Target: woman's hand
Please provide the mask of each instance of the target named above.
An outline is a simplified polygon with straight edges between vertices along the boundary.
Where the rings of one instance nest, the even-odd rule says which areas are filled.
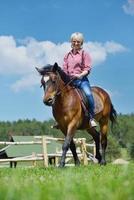
[[[73,78],[74,77],[78,79],[82,79],[83,77],[88,75],[88,71],[83,71],[82,73],[78,74],[73,74]]]
[[[74,77],[78,79],[80,79],[84,76],[80,74],[79,74],[75,74]]]

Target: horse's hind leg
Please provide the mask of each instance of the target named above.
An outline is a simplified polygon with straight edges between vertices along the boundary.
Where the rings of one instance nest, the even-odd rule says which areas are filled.
[[[88,134],[89,132],[90,136],[91,134],[95,142],[96,149],[96,153],[95,157],[98,161],[100,163],[102,158],[100,152],[100,133],[98,131],[97,132],[95,128],[92,128],[88,130]]]
[[[101,121],[100,122],[101,139],[101,143],[102,155],[102,159],[100,164],[105,165],[106,165],[105,153],[107,145],[107,138],[108,124],[108,120],[106,119]]]
[[[70,148],[72,152],[74,159],[75,165],[80,165],[80,162],[76,151],[76,147],[74,142],[72,138],[72,140],[70,144]]]

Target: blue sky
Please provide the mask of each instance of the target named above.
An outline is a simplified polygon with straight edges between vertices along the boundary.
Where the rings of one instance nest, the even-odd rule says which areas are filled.
[[[102,87],[108,91],[111,97],[113,103],[118,113],[127,114],[134,112],[134,56],[134,0],[70,0],[66,1],[62,0],[12,0],[1,0],[0,3],[0,121],[12,121],[20,119],[28,119],[47,120],[52,118],[51,108],[44,106],[42,99],[43,92],[40,88],[40,78],[35,70],[35,66],[39,67],[48,63],[52,64],[56,61],[62,67],[63,58],[65,54],[70,48],[69,40],[71,33],[78,31],[83,33],[85,37],[85,42],[84,47],[91,55],[93,62],[93,68],[89,78],[91,85],[97,85]]]

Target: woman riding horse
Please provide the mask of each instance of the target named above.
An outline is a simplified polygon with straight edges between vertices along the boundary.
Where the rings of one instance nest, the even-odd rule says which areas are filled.
[[[87,98],[89,107],[88,112],[89,122],[91,127],[96,127],[97,125],[94,119],[94,101],[89,81],[87,77],[89,74],[91,70],[91,58],[89,54],[84,50],[83,51],[82,47],[84,40],[84,38],[82,33],[77,32],[72,34],[70,40],[72,49],[66,54],[64,58],[63,69],[65,73],[71,77],[75,77],[75,78],[72,83],[73,83],[73,85],[84,91],[85,94]]]

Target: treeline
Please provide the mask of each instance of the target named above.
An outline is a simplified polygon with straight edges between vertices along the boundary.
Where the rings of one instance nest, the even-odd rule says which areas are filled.
[[[134,158],[134,132],[133,134],[134,128],[134,114],[127,115],[119,114],[117,120],[117,122],[113,128],[113,130],[109,129],[108,143],[109,143],[107,150],[110,155],[111,159],[112,159],[113,155],[115,159],[115,157],[119,157],[121,153],[120,150],[122,148],[127,149],[128,152],[131,158]],[[35,119],[31,120],[27,119],[23,120],[19,119],[21,120],[11,122],[9,121],[1,121],[0,124],[0,140],[8,140],[10,135],[52,135],[55,137],[64,137],[62,133],[58,130],[50,128],[54,124],[54,120],[44,121],[45,122],[38,121]],[[76,137],[86,137],[89,142],[92,138],[84,131],[77,131]]]
[[[12,121],[14,122],[6,121],[7,122],[1,121],[0,124],[0,140],[8,140],[9,136],[12,135],[30,136],[39,135],[52,135],[56,137],[63,136],[59,130],[53,129],[51,127],[54,123],[54,121],[52,120],[42,122],[35,119],[31,120],[27,119],[23,120],[19,119],[18,121]]]
[[[127,149],[127,151],[131,159],[134,159],[134,113],[133,113],[129,115],[125,115],[119,114],[118,117],[117,124],[113,127],[113,131],[111,132],[110,133],[110,134],[112,137],[113,138],[117,141],[118,146],[122,148]]]

